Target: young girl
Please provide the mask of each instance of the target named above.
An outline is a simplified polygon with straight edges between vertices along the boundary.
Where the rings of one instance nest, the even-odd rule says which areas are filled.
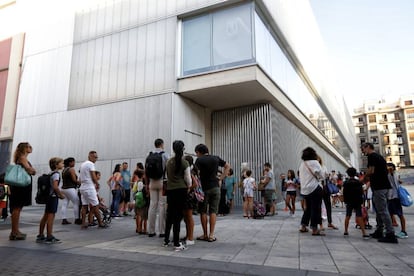
[[[247,214],[247,218],[249,218],[254,215],[253,214],[253,191],[257,189],[255,179],[250,175],[252,175],[252,171],[247,169],[246,173],[247,179],[246,177],[243,181],[244,193],[245,200],[244,205],[244,213]]]
[[[59,183],[61,178],[60,175],[59,170],[63,169],[64,165],[63,159],[56,157],[50,159],[49,164],[51,171],[52,169],[50,180],[51,178],[50,196],[46,203],[44,215],[40,221],[39,229],[39,233],[36,239],[36,242],[44,242],[49,244],[60,243],[60,240],[53,236],[53,225],[55,217],[55,213],[57,212],[58,202],[58,198],[63,199],[65,198],[59,187]],[[44,236],[44,230],[47,226],[47,237]]]
[[[288,206],[290,213],[291,216],[294,216],[295,212],[295,208],[296,196],[298,185],[297,181],[295,177],[295,174],[293,170],[288,170],[287,177],[285,182],[286,192],[286,206]]]
[[[135,198],[138,192],[142,192],[145,203],[143,207],[139,207],[135,204],[135,211],[136,217],[135,215],[136,225],[136,233],[141,234],[147,234],[147,226],[148,212],[149,200],[147,197],[147,192],[146,187],[143,182],[143,179],[144,173],[142,170],[138,170],[134,172],[134,177],[136,180],[134,183],[132,190],[134,198]]]

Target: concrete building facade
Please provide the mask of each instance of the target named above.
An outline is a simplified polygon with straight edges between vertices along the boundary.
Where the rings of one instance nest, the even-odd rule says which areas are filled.
[[[314,147],[323,159],[326,167],[342,171],[350,165],[357,166],[359,153],[351,117],[342,98],[331,81],[331,70],[325,56],[323,44],[309,2],[304,0],[284,1],[262,0],[252,1],[186,0],[38,1],[12,1],[0,9],[0,24],[20,27],[0,36],[1,40],[10,39],[22,53],[9,59],[21,70],[14,74],[18,88],[3,94],[15,96],[14,110],[6,111],[13,119],[10,133],[1,128],[2,145],[8,143],[9,156],[19,142],[28,141],[35,147],[29,159],[40,172],[47,171],[47,162],[51,156],[75,157],[78,162],[85,160],[89,150],[96,150],[99,155],[97,166],[106,180],[115,165],[127,160],[132,170],[138,161],[142,162],[153,147],[154,138],[164,138],[167,153],[171,151],[171,142],[180,138],[186,145],[186,153],[193,154],[195,145],[206,142],[213,154],[217,154],[230,163],[239,178],[241,163],[248,163],[258,179],[264,162],[272,163],[276,175],[299,167],[301,151],[308,146]],[[319,125],[318,115],[330,126],[329,136]],[[5,14],[14,14],[9,17],[1,17]]]

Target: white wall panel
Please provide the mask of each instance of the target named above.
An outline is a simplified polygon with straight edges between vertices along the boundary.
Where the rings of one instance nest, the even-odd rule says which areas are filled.
[[[189,154],[195,154],[194,150],[195,146],[201,143],[205,143],[206,137],[205,120],[210,120],[210,117],[206,118],[204,108],[174,93],[173,104],[173,111],[172,118],[173,116],[172,140],[181,140],[185,143],[186,153]]]
[[[46,52],[42,54],[26,57],[24,67],[21,78],[19,96],[19,100],[17,112],[17,117],[24,117],[47,113],[52,113],[58,111],[66,110],[67,102],[67,91],[69,84],[69,75],[70,77],[69,67],[72,51],[71,47],[65,47]]]

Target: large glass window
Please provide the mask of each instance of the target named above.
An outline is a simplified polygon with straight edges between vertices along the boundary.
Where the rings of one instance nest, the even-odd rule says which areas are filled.
[[[182,51],[182,75],[184,76],[238,65],[251,63],[254,61],[253,48],[252,21],[252,4],[249,3],[214,12],[200,16],[183,20]]]

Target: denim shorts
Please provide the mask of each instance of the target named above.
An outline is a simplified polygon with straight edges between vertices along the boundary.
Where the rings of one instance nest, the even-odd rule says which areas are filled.
[[[56,196],[51,196],[46,203],[45,209],[45,213],[51,213],[55,214],[57,212],[58,204],[58,197]]]
[[[220,187],[215,187],[217,188],[213,188],[206,191],[204,191],[204,201],[199,204],[199,213],[204,214],[208,213],[210,214],[214,213],[217,214],[220,200]]]

